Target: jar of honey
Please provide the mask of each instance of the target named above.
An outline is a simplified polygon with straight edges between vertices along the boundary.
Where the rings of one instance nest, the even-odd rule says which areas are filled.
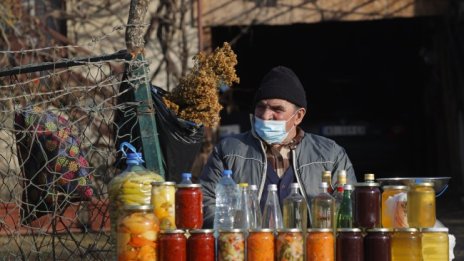
[[[334,250],[335,244],[334,237],[332,229],[324,228],[313,228],[307,230],[306,241],[306,251],[307,261],[318,261],[322,260],[327,261],[331,261],[335,260]]]
[[[392,235],[391,246],[391,250],[392,260],[422,261],[422,255],[421,242],[420,235],[418,229],[414,228],[398,228],[394,230]]]
[[[382,226],[385,228],[397,228],[408,227],[407,216],[407,197],[408,187],[401,185],[390,185],[386,186],[383,186],[382,189],[381,209],[382,215],[381,214]]]
[[[247,260],[263,261],[270,260],[274,260],[274,230],[270,229],[254,229],[250,231],[247,240]]]
[[[425,228],[421,229],[421,244],[422,250],[423,260],[449,260],[449,247],[448,228]]]
[[[424,182],[410,185],[410,189],[408,193],[408,204],[407,211],[408,223],[410,227],[419,228],[434,227],[436,220],[436,203],[435,198],[434,183]]]

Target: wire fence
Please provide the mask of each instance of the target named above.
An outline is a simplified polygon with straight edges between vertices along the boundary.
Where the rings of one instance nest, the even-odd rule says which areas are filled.
[[[70,47],[53,47],[48,48],[1,53],[21,62],[15,68],[0,70],[0,257],[4,260],[62,260],[67,259],[110,260],[114,246],[110,238],[107,193],[107,184],[120,170],[115,167],[117,162],[116,137],[129,141],[136,139],[118,128],[126,123],[115,124],[115,115],[120,111],[130,112],[135,103],[118,99],[125,93],[134,88],[124,76],[124,69],[145,62],[131,60],[130,55],[123,51],[110,55],[95,57],[70,57]],[[132,124],[137,123],[137,114],[123,115]],[[120,92],[121,83],[126,85],[124,92]],[[32,64],[36,61],[43,61],[38,64]]]

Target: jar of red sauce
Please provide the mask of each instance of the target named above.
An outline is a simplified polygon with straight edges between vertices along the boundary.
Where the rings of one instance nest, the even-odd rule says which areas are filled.
[[[254,260],[259,261],[270,260],[274,260],[274,230],[265,228],[263,229],[254,229],[250,230],[247,240],[247,260]]]
[[[202,206],[203,196],[200,184],[177,184],[177,190],[175,196],[175,219],[176,227],[180,229],[201,229],[203,225],[203,213]]]
[[[328,228],[312,228],[307,230],[306,243],[306,261],[318,261],[322,260],[327,261],[335,261],[335,256],[334,252],[335,242],[333,232],[333,230]]]
[[[337,230],[336,247],[336,261],[364,261],[364,247],[363,236],[359,228],[341,228]]]
[[[195,229],[189,231],[190,235],[187,241],[187,253],[189,261],[215,261],[215,246],[214,229]]]
[[[172,230],[161,230],[159,240],[159,260],[168,261],[187,261],[187,240],[185,236],[185,231],[180,229],[174,229]]]

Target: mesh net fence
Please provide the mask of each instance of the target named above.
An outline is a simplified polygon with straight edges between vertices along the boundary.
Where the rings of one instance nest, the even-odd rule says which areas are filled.
[[[2,70],[0,74],[0,256],[9,260],[62,260],[72,258],[95,260],[110,260],[114,247],[110,238],[107,205],[107,185],[113,176],[122,170],[115,168],[117,158],[116,137],[130,141],[136,138],[121,132],[118,126],[124,126],[124,122],[116,125],[115,118],[117,111],[127,111],[135,105],[133,101],[122,102],[118,97],[125,94],[119,90],[122,83],[129,87],[123,92],[136,88],[124,78],[124,68],[141,62],[127,59],[127,54],[119,53],[95,59],[70,57],[69,46],[2,53],[20,61],[19,70]],[[137,115],[133,113],[124,117],[131,124],[137,123]]]

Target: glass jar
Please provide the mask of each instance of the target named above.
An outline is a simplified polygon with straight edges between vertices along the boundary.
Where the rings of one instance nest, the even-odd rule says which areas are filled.
[[[214,229],[195,229],[189,231],[190,235],[187,241],[187,252],[189,261],[215,261],[215,246]]]
[[[160,229],[164,230],[176,228],[175,221],[175,193],[176,191],[175,186],[175,182],[152,182],[151,202],[154,208],[154,212],[160,222]]]
[[[408,223],[410,227],[419,228],[434,227],[436,220],[436,207],[434,185],[433,183],[425,182],[423,183],[418,183],[410,185],[410,189],[408,193]]]
[[[332,229],[322,228],[307,229],[306,244],[306,261],[318,261],[322,260],[327,261],[332,261],[335,259],[334,250],[335,245],[333,231]]]
[[[362,261],[364,256],[364,245],[363,238],[360,228],[341,228],[337,230],[336,247],[336,261]]]
[[[438,260],[449,261],[449,247],[448,228],[442,228],[423,228],[421,231],[421,240],[422,254],[423,260]]]
[[[379,187],[379,183],[373,182],[366,182],[362,183],[358,183],[355,185],[354,196],[354,223],[355,227],[362,228],[376,228],[381,226],[381,213],[380,209],[381,199],[381,195]]]
[[[270,260],[274,260],[274,234],[272,229],[254,229],[250,231],[247,240],[247,260],[263,261]]]
[[[203,224],[203,213],[202,206],[203,196],[200,184],[177,184],[177,190],[175,194],[175,220],[177,228],[186,229],[198,229],[202,228]]]
[[[218,261],[235,260],[245,260],[245,240],[244,231],[240,229],[230,229],[226,230],[220,230],[218,240]]]
[[[159,224],[157,219],[153,212],[153,209],[151,205],[135,205],[131,206],[124,206],[122,214],[118,220],[117,229],[117,252],[118,260],[134,260],[140,257],[144,260],[157,260],[157,243],[159,228]]]
[[[161,230],[159,240],[159,260],[166,261],[187,261],[187,240],[185,236],[185,231],[180,229],[173,229],[171,230]]]
[[[395,228],[408,227],[407,216],[407,194],[408,188],[407,186],[397,185],[396,186],[392,185],[392,186],[382,186],[383,193],[382,191],[381,209],[382,213],[381,217],[382,221],[382,226],[385,228]]]
[[[391,234],[392,230],[387,228],[375,228],[373,229],[367,229],[367,233],[364,239],[364,260],[388,261],[392,260],[391,259]]]
[[[281,229],[277,230],[276,247],[276,251],[275,253],[277,261],[293,260],[298,261],[304,261],[304,246],[303,248],[304,243],[302,230],[300,229],[290,228],[292,229]]]
[[[422,261],[421,248],[421,244],[420,235],[417,228],[398,228],[394,230],[391,240],[391,250],[392,260],[417,261]]]

